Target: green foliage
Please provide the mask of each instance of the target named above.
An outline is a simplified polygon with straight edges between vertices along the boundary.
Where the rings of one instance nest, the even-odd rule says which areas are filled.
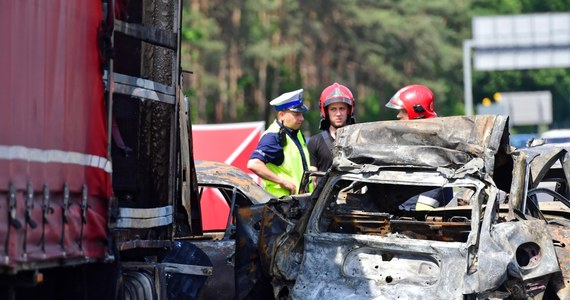
[[[521,0],[473,0],[472,11],[474,15],[497,15],[516,14],[521,13]]]
[[[521,4],[521,13],[534,13],[557,12],[566,12],[570,11],[570,2],[566,0],[551,0],[547,1],[525,0],[520,0]]]
[[[268,105],[269,100],[284,92],[300,88],[305,88],[305,101],[312,110],[306,114],[304,129],[313,133],[317,133],[320,117],[317,100],[323,88],[336,81],[350,87],[357,99],[356,117],[358,122],[395,119],[396,112],[384,107],[388,99],[403,85],[417,83],[429,86],[436,93],[436,110],[440,116],[460,115],[464,113],[463,96],[462,42],[471,38],[471,16],[543,12],[570,11],[570,0],[539,1],[533,0],[434,0],[427,1],[407,0],[314,0],[310,1],[288,0],[201,1],[197,0],[185,0],[182,35],[184,52],[182,58],[183,68],[194,71],[191,89],[194,121],[199,123],[228,122],[259,120],[271,121],[274,112]],[[475,102],[496,91],[552,90],[555,107],[555,121],[561,123],[568,122],[570,78],[569,69],[523,71],[473,72],[473,90]]]

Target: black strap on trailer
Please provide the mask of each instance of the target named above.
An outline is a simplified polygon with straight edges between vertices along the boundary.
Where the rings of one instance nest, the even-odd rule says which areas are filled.
[[[45,183],[43,187],[42,209],[42,232],[40,240],[40,245],[41,249],[45,254],[45,230],[46,226],[48,223],[48,215],[50,212],[50,203],[49,186]]]
[[[80,250],[83,251],[82,245],[84,230],[84,228],[87,223],[87,217],[86,217],[88,205],[87,206],[88,194],[88,189],[86,184],[84,184],[82,190],[82,200],[81,205],[82,215],[82,219],[80,232],[79,247]]]
[[[23,255],[25,259],[27,256],[27,244],[28,226],[33,229],[37,227],[37,223],[33,221],[32,217],[34,192],[32,184],[29,181],[26,188],[25,203],[25,217],[24,232],[23,251]]]
[[[65,256],[65,226],[68,222],[69,203],[69,199],[70,195],[69,188],[67,183],[64,184],[63,193],[62,214],[62,225],[61,236],[60,245],[62,250]]]
[[[8,190],[8,211],[7,209],[8,217],[8,222],[6,238],[5,243],[5,255],[7,260],[9,253],[9,245],[11,229],[13,227],[16,229],[20,229],[22,225],[20,221],[16,217],[16,211],[17,203],[16,199],[17,193],[15,186],[10,182]]]

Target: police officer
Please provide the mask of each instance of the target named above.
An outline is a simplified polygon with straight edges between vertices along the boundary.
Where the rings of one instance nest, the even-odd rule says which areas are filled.
[[[285,93],[270,102],[277,112],[276,119],[263,134],[256,148],[251,155],[247,165],[249,169],[261,178],[267,191],[278,197],[299,193],[299,188],[303,185],[308,187],[308,191],[312,191],[312,185],[309,177],[303,176],[310,166],[309,155],[304,137],[300,130],[304,118],[303,114],[309,109],[303,104],[303,88],[292,92]]]
[[[308,146],[310,157],[312,171],[326,171],[332,166],[332,152],[333,146],[336,136],[336,130],[348,124],[354,124],[353,114],[354,110],[355,100],[351,91],[345,86],[335,82],[323,90],[320,97],[320,103],[321,119],[319,128],[322,132],[313,136],[309,139]]]
[[[397,117],[400,120],[408,120],[432,118],[437,117],[434,107],[435,96],[429,88],[423,85],[413,84],[404,87],[397,91],[391,99],[387,102],[386,107],[399,110]],[[436,207],[447,205],[453,196],[453,190],[450,188],[439,188],[430,190],[410,198],[398,207],[402,210],[430,210]]]

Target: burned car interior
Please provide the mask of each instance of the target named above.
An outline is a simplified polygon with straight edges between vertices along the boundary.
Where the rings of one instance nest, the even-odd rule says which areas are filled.
[[[505,210],[500,210],[500,203],[508,203],[513,175],[512,171],[514,164],[508,144],[508,132],[499,118],[495,127],[489,125],[491,119],[463,121],[455,123],[459,128],[466,126],[465,132],[454,129],[444,130],[437,124],[429,124],[424,128],[395,126],[389,123],[373,130],[361,129],[341,137],[338,144],[336,168],[345,171],[331,189],[319,222],[318,231],[325,232],[405,237],[416,239],[455,242],[466,242],[471,229],[479,227],[485,212],[490,192],[479,184],[485,173],[496,188],[497,205],[491,202],[491,207],[497,211],[496,222],[504,221]],[[415,205],[420,196],[436,193],[440,196],[433,209],[416,210]],[[396,142],[397,146],[391,145],[385,153],[378,144]],[[430,146],[416,147],[417,143],[425,143]],[[422,157],[411,162],[410,157]],[[352,176],[358,172],[365,176]],[[475,215],[473,209],[479,210]]]
[[[357,234],[365,234],[382,236],[389,235],[396,235],[419,239],[446,241],[458,241],[465,242],[471,229],[471,210],[407,210],[402,205],[411,200],[413,201],[422,193],[436,190],[446,194],[446,206],[455,207],[461,205],[468,205],[476,191],[475,187],[463,186],[428,186],[385,184],[374,182],[361,182],[345,180],[340,180],[335,186],[319,223],[319,230],[325,232]]]

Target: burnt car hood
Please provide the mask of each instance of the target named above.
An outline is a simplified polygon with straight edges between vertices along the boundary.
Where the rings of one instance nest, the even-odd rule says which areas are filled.
[[[381,165],[396,165],[435,168],[441,167],[452,168],[459,168],[475,158],[482,158],[486,170],[490,172],[494,168],[495,155],[499,153],[505,153],[509,152],[508,129],[508,117],[497,115],[478,115],[476,116],[459,116],[403,121],[385,121],[357,124],[344,127],[337,131],[336,144],[334,150],[333,168],[339,170],[348,170],[352,168],[357,168],[364,164]]]
[[[252,204],[262,204],[267,202],[271,199],[276,197],[266,191],[253,180],[247,173],[236,167],[223,163],[214,161],[200,160],[196,160],[195,163],[197,179],[198,183],[203,186],[212,185],[223,185],[231,187],[238,187],[241,192],[252,201]]]

